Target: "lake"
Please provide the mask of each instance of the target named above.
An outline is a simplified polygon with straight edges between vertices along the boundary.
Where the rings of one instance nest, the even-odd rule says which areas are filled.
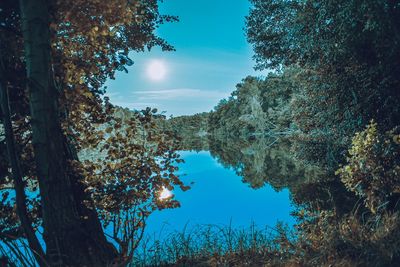
[[[261,228],[268,226],[274,227],[278,221],[293,225],[294,219],[289,215],[294,208],[291,204],[289,190],[285,188],[277,191],[270,185],[266,183],[260,188],[255,189],[243,181],[243,177],[237,174],[237,170],[228,164],[222,164],[218,157],[207,151],[183,151],[179,154],[186,162],[179,165],[179,173],[186,184],[193,183],[191,189],[185,192],[178,190],[174,191],[175,196],[181,203],[181,208],[157,211],[150,215],[147,224],[146,233],[161,239],[167,234],[174,231],[183,231],[186,225],[189,229],[197,225],[211,224],[216,225],[231,225],[235,228],[247,228],[253,223]]]

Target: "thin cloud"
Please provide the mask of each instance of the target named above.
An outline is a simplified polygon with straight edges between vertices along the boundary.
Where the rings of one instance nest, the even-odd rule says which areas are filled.
[[[225,92],[218,90],[208,90],[189,88],[176,88],[174,89],[168,89],[140,90],[136,90],[124,97],[118,96],[110,97],[111,103],[134,110],[140,110],[149,107],[156,108],[160,111],[166,111],[167,114],[182,115],[186,114],[187,115],[211,110],[221,98],[225,98],[229,96],[229,92]]]
[[[132,95],[141,101],[146,100],[168,100],[186,98],[199,100],[199,97],[203,97],[217,99],[223,98],[227,96],[226,92],[211,90],[192,89],[188,88],[181,88],[177,89],[153,90],[141,90],[132,92]]]

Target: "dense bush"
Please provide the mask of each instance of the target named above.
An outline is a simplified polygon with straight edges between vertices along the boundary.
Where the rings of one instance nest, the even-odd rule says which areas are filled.
[[[400,149],[399,134],[397,128],[384,134],[380,133],[376,123],[372,122],[365,130],[357,133],[353,139],[346,164],[337,171],[347,191],[357,197],[359,202],[342,196],[342,205],[351,204],[353,209],[341,214],[337,206],[321,210],[317,208],[308,206],[302,214],[297,214],[300,220],[299,228],[299,238],[298,255],[303,255],[302,260],[303,264],[314,266],[328,265],[353,266],[394,266],[400,259],[400,216],[398,203],[400,199],[399,191],[400,181],[399,169]]]
[[[388,207],[392,207],[396,205],[400,195],[400,138],[399,129],[394,129],[384,134],[379,134],[376,122],[371,122],[364,131],[357,133],[353,139],[351,148],[349,152],[350,155],[347,160],[347,164],[337,171],[346,187],[364,200],[366,207],[374,214]]]

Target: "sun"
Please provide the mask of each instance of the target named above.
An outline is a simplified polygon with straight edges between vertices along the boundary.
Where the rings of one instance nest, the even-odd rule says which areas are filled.
[[[147,66],[146,72],[148,77],[152,80],[155,81],[161,81],[165,79],[167,72],[167,70],[166,65],[164,61],[157,59],[153,59],[155,60],[151,60]]]

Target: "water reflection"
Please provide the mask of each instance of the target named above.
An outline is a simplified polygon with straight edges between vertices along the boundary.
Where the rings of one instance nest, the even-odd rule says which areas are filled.
[[[173,195],[172,191],[169,190],[165,187],[164,186],[159,194],[159,200],[165,200],[173,197]]]
[[[168,209],[154,212],[147,220],[146,232],[150,234],[156,234],[158,238],[167,237],[169,233],[176,231],[180,232],[184,229],[190,230],[198,225],[217,225],[222,226],[231,225],[236,228],[246,228],[253,223],[261,227],[267,226],[274,227],[278,220],[291,225],[295,222],[290,215],[292,208],[289,196],[289,191],[285,189],[278,192],[268,185],[255,190],[248,185],[243,183],[241,177],[237,175],[232,168],[225,168],[207,151],[181,151],[181,156],[186,162],[179,165],[179,173],[186,184],[194,183],[189,191],[183,192],[178,189],[173,192],[176,199],[180,201],[182,207],[175,209]]]
[[[188,184],[194,182],[192,189],[187,192],[174,191],[176,199],[180,201],[182,205],[179,209],[167,210],[153,214],[149,219],[147,233],[158,232],[161,228],[165,232],[182,230],[188,222],[192,226],[199,224],[217,224],[228,225],[232,219],[234,227],[245,227],[254,222],[259,225],[265,225],[274,226],[278,220],[293,226],[294,220],[289,214],[294,210],[290,199],[298,203],[297,198],[304,199],[303,193],[312,190],[313,194],[306,194],[310,197],[315,194],[324,195],[327,189],[313,186],[324,172],[315,167],[303,164],[301,160],[294,158],[289,140],[252,136],[246,138],[221,135],[211,135],[181,134],[181,154],[186,163],[179,165],[180,174],[188,174],[182,177],[183,181]]]
[[[285,189],[289,190],[291,200],[297,205],[306,205],[316,210],[323,209],[334,209],[338,212],[345,211],[350,208],[343,204],[345,203],[344,199],[352,197],[350,193],[346,190],[341,182],[336,179],[333,175],[322,169],[310,163],[306,163],[301,159],[295,157],[289,139],[280,139],[263,137],[254,135],[247,137],[239,137],[214,134],[202,137],[195,134],[182,135],[181,145],[183,149],[197,151],[206,150],[210,151],[211,156],[219,162],[223,167],[233,169],[236,174],[241,177],[242,181],[255,189],[271,186],[274,190],[279,191]]]
[[[323,173],[321,170],[314,166],[306,165],[301,160],[294,158],[289,140],[263,137],[251,136],[247,138],[232,138],[232,136],[216,135],[211,135],[203,137],[186,135],[182,137],[181,145],[184,150],[190,150],[195,151],[208,150],[217,161],[226,168],[231,168],[235,171],[237,175],[242,177],[243,182],[248,183],[251,187],[256,188],[262,187],[267,183],[271,185],[274,189],[279,191],[284,188],[295,188],[301,184],[308,184],[318,180]]]

